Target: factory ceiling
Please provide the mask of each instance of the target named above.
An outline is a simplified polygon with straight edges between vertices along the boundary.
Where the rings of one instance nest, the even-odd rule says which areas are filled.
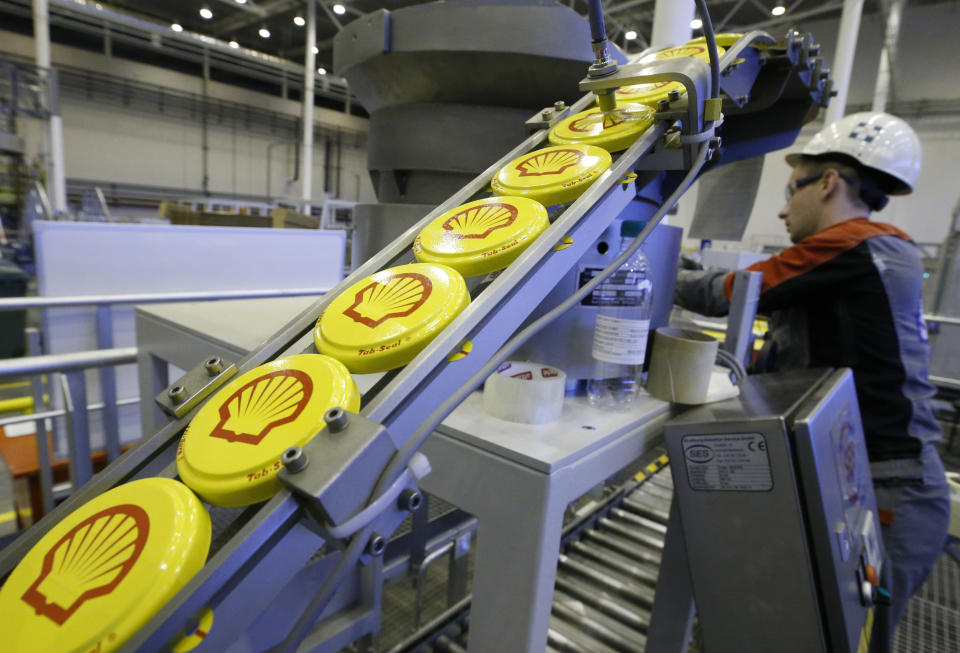
[[[91,2],[50,0],[51,11],[58,14],[71,13],[71,5],[91,5],[156,23],[159,28],[180,25],[185,31],[213,37],[227,43],[234,41],[241,47],[286,59],[302,64],[305,38],[306,1],[298,0],[209,0],[203,3],[192,0],[112,0],[97,3]],[[842,0],[707,0],[716,30],[737,31],[754,28],[777,32],[801,21],[839,16]],[[381,8],[393,10],[416,4],[421,4],[421,0],[318,0],[317,65],[332,70],[332,38],[340,28],[358,17]],[[627,52],[646,48],[652,24],[654,0],[605,0],[604,5],[608,36]],[[0,17],[7,11],[22,17],[31,0],[0,0]],[[576,12],[586,15],[586,0],[565,0]],[[883,0],[865,0],[864,11],[870,13],[880,10]]]

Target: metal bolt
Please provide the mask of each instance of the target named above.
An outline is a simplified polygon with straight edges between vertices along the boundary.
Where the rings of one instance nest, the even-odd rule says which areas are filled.
[[[336,407],[328,410],[324,415],[324,419],[330,432],[337,433],[342,431],[348,427],[348,417],[345,411],[341,407]]]
[[[367,548],[367,553],[372,556],[379,556],[384,553],[386,546],[386,540],[382,535],[374,533],[370,539]]]
[[[660,100],[657,104],[657,110],[662,112],[663,111],[668,111],[670,108],[670,104],[668,100]]]
[[[544,119],[548,119],[552,116],[553,112],[552,109],[546,109],[541,112],[541,117]]]
[[[223,369],[223,360],[219,357],[215,356],[209,358],[204,362],[204,366],[209,375],[214,376],[220,373]]]
[[[679,100],[681,96],[681,94],[679,90],[674,89],[669,91],[668,94],[669,101],[672,102]]]
[[[419,491],[412,489],[406,489],[398,496],[398,509],[413,513],[421,507],[423,499],[421,494]]]
[[[172,401],[173,403],[178,404],[182,402],[186,399],[187,395],[186,389],[181,385],[177,385],[172,387],[168,391],[168,396]]]
[[[565,109],[566,107],[565,102],[563,101],[556,101],[554,105],[554,109],[557,111],[561,111]]]
[[[714,149],[718,149],[722,147],[722,141],[721,137],[713,137],[710,142],[710,147]]]
[[[299,446],[293,446],[284,451],[281,457],[281,461],[284,467],[291,473],[297,473],[303,470],[308,465],[308,459],[306,455]]]

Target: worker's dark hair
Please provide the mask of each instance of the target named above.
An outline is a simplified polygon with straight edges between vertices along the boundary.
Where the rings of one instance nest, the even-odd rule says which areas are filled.
[[[836,170],[844,179],[847,183],[848,200],[856,204],[862,204],[871,211],[880,211],[885,207],[889,198],[883,189],[883,182],[880,176],[862,165],[853,157],[838,153],[829,153],[821,155],[803,155],[799,164],[810,174],[821,174],[831,169]]]

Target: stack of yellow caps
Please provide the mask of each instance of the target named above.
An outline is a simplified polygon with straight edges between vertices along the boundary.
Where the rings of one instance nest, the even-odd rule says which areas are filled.
[[[185,485],[167,478],[148,478],[121,485],[86,503],[51,528],[17,565],[0,591],[0,628],[5,652],[59,651],[79,653],[115,651],[121,647],[161,609],[205,564],[211,540],[211,520],[197,497]]]
[[[536,150],[515,159],[501,169],[494,178],[491,185],[495,193],[502,195],[528,197],[548,206],[572,202],[582,194],[613,163],[610,154],[604,149],[591,145],[560,145]]]
[[[718,54],[722,55],[724,50],[721,48],[729,48],[743,37],[743,33],[723,33],[715,35],[715,39],[718,46]],[[705,44],[706,40],[704,36],[700,36],[689,41],[686,45],[699,44]]]
[[[653,123],[654,112],[650,107],[634,103],[619,104],[614,111],[604,112],[596,107],[569,117],[562,121],[550,131],[549,138],[551,143],[557,145],[574,145],[581,144],[598,146],[610,152],[616,152],[629,148]]]
[[[659,101],[667,99],[671,91],[686,92],[685,87],[680,82],[657,82],[620,87],[616,91],[616,97],[618,104],[622,102],[633,102],[643,104],[655,108]],[[665,49],[649,55],[641,59],[642,63],[653,61],[692,56],[709,62],[709,52],[702,38],[696,39],[683,46]],[[738,41],[739,35],[726,35],[738,37],[730,41],[725,39],[724,43],[730,43]],[[724,52],[723,47],[718,47],[718,56],[722,56]]]
[[[696,39],[682,46],[664,49],[645,56],[639,61],[642,63],[684,57],[694,57],[702,59],[709,62],[710,58],[709,51],[705,43]],[[726,50],[718,45],[718,56],[722,56]]]
[[[349,372],[343,364],[327,356],[305,354],[281,358],[253,369],[232,380],[201,408],[182,437],[177,454],[177,468],[181,478],[203,498],[213,504],[230,507],[247,505],[271,498],[281,488],[275,474],[282,466],[279,458],[287,448],[304,444],[326,426],[322,416],[329,408],[337,407],[356,412],[360,405],[360,394]]]
[[[416,263],[383,270],[358,282],[332,301],[318,321],[313,335],[317,350],[342,362],[354,373],[372,373],[400,367],[409,362],[469,304],[470,298],[466,284],[459,272],[445,265],[430,263]]]
[[[431,222],[416,238],[413,247],[416,258],[422,262],[445,264],[467,277],[482,275],[505,268],[541,234],[549,225],[546,209],[540,202],[522,197],[496,197],[473,201],[450,210]]]

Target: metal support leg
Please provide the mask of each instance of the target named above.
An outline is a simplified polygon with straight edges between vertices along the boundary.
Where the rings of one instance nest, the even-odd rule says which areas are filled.
[[[46,420],[40,419],[35,422],[38,469],[42,503],[44,514],[50,513],[54,506],[52,488],[53,479],[48,440],[48,432],[46,426]],[[31,378],[31,385],[34,404],[34,412],[43,412],[44,406],[44,385],[40,375]],[[34,327],[26,328],[27,348],[27,353],[31,356],[42,354],[39,330]],[[39,515],[35,515],[34,520],[39,519]]]
[[[117,405],[116,370],[111,366],[105,366],[100,369],[101,390],[103,405],[103,420],[105,432],[105,444],[108,461],[114,461],[120,454],[120,446],[118,412]],[[97,309],[97,327],[98,349],[113,349],[114,343],[111,305],[99,305]]]
[[[684,536],[682,530],[677,502],[675,497],[671,503],[670,515],[661,566],[656,588],[655,598],[646,648],[646,653],[675,653],[688,650],[695,610]]]
[[[92,455],[89,436],[86,384],[83,370],[60,375],[63,395],[67,416],[69,456],[71,478],[74,492],[92,478]]]
[[[447,607],[452,606],[462,599],[467,595],[467,586],[469,578],[469,556],[472,534],[468,532],[458,536],[455,541],[449,563],[448,585],[447,592]]]

